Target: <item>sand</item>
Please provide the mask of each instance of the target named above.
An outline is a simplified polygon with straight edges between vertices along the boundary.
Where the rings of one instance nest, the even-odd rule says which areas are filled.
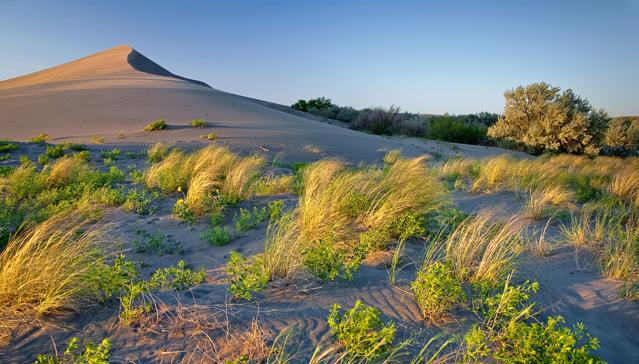
[[[209,143],[219,143],[245,155],[255,153],[274,159],[293,162],[335,157],[354,163],[379,161],[386,151],[399,148],[408,155],[454,156],[480,158],[507,153],[529,158],[525,154],[494,148],[428,141],[412,138],[382,137],[349,130],[337,122],[312,117],[280,105],[223,92],[200,82],[176,76],[129,47],[120,46],[70,63],[0,83],[0,138],[24,140],[42,132],[50,134],[54,143],[66,141],[88,142],[93,134],[105,137],[105,144],[89,146],[93,152],[117,146],[125,150],[141,150],[155,141],[169,141],[191,149]],[[225,353],[243,350],[232,338],[247,330],[256,318],[266,336],[288,328],[296,328],[290,343],[297,353],[293,362],[304,362],[318,343],[328,344],[330,337],[325,320],[332,304],[352,305],[357,299],[380,308],[385,319],[396,321],[399,338],[414,337],[424,342],[438,332],[461,332],[469,323],[461,316],[457,322],[439,328],[425,325],[415,302],[400,289],[388,285],[388,272],[381,259],[367,261],[353,280],[324,284],[302,282],[295,286],[277,286],[258,294],[258,302],[240,303],[229,300],[224,281],[223,265],[232,249],[249,256],[263,251],[266,222],[223,247],[212,247],[200,241],[199,233],[207,227],[206,220],[187,228],[170,216],[173,202],[169,197],[152,216],[139,216],[114,209],[110,214],[113,240],[122,241],[128,257],[146,262],[145,273],[183,260],[206,269],[209,281],[186,292],[157,294],[164,313],[142,327],[122,327],[117,324],[117,304],[94,307],[79,313],[67,313],[22,325],[5,345],[0,345],[0,362],[21,363],[32,361],[39,352],[52,352],[52,340],[59,344],[74,336],[87,337],[95,341],[108,336],[112,341],[112,359],[116,362],[215,362],[216,357],[203,355],[202,351]],[[546,258],[523,256],[519,279],[534,278],[540,281],[541,289],[536,299],[547,308],[543,315],[558,314],[565,316],[569,324],[585,322],[589,331],[601,339],[600,354],[611,363],[636,362],[639,357],[639,304],[621,299],[618,294],[619,282],[602,278],[592,267],[577,267],[576,250],[566,246],[559,246]],[[477,212],[480,208],[499,206],[504,217],[521,211],[522,200],[511,193],[479,194],[453,193],[453,200],[465,212]],[[135,253],[132,244],[139,228],[151,233],[161,231],[182,245],[185,253],[159,256],[147,253]],[[421,255],[423,243],[411,240],[407,247],[404,267],[399,274],[398,285],[406,290],[415,273],[414,261]],[[143,132],[144,126],[156,118],[164,118],[170,126],[165,131]],[[42,145],[22,144],[15,155],[25,154],[35,158],[44,149]],[[227,224],[240,207],[265,204],[274,197],[245,202],[227,212]],[[143,159],[117,161],[122,170],[131,165],[142,168],[147,165]],[[189,124],[193,118],[201,118],[211,124],[205,128],[192,128]],[[215,131],[219,138],[212,142],[201,139],[202,135]],[[296,196],[283,195],[288,207],[296,203]],[[0,165],[17,164],[17,157],[0,163]],[[556,223],[548,230],[556,238],[558,227]],[[201,335],[204,327],[211,340]]]

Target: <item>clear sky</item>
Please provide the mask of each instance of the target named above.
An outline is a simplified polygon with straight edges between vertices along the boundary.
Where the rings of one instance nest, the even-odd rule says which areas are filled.
[[[397,105],[406,111],[429,113],[501,112],[503,108],[503,90],[520,85],[540,81],[572,89],[612,115],[639,115],[639,0],[447,1],[349,1],[345,0],[285,1],[134,1],[59,1],[0,0],[0,79],[10,78],[68,61],[120,44],[128,44],[174,73],[206,82],[218,89],[289,105],[298,99],[325,96],[339,104],[360,107]]]

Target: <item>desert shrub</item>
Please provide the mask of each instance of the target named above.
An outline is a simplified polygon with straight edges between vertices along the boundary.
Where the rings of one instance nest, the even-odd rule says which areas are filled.
[[[233,223],[236,230],[241,233],[252,229],[257,226],[268,217],[269,212],[265,206],[260,209],[253,207],[253,210],[248,210],[240,207],[239,214],[234,215],[233,219]]]
[[[584,99],[576,95],[570,89],[561,92],[560,88],[551,86],[545,83],[535,83],[527,86],[505,91],[504,95],[506,103],[503,116],[492,126],[487,130],[490,137],[523,143],[537,153],[545,151],[597,155],[602,145],[603,138],[609,119],[606,113],[602,110],[596,110]]]
[[[216,226],[209,226],[205,231],[201,233],[201,239],[207,242],[212,245],[217,246],[222,246],[228,244],[232,238],[231,234],[226,227]]]
[[[433,117],[428,120],[429,125],[427,137],[431,139],[460,143],[471,144],[487,144],[487,128],[484,124],[467,122],[463,116],[442,115]]]
[[[362,110],[355,121],[350,125],[355,129],[365,130],[375,134],[390,135],[401,128],[403,118],[398,107],[392,106],[386,109],[380,107],[372,109],[366,109]]]
[[[411,288],[420,307],[424,316],[431,322],[436,322],[442,319],[445,314],[456,305],[465,302],[466,295],[462,286],[462,282],[454,275],[447,263],[435,262],[421,268],[418,272],[416,278],[411,284]]]
[[[204,282],[206,275],[203,270],[198,270],[194,271],[189,268],[187,268],[185,262],[181,260],[174,266],[158,269],[152,276],[147,283],[148,290],[166,290],[170,289],[179,290],[184,290]]]
[[[307,112],[311,109],[322,110],[333,106],[331,100],[323,97],[318,97],[318,98],[306,100],[300,99],[290,107],[296,110]]]
[[[92,296],[102,302],[106,301],[114,296],[119,295],[130,284],[136,280],[139,274],[134,263],[120,254],[115,259],[112,265],[108,265],[102,260],[97,261],[92,267],[85,279]]]
[[[229,284],[228,291],[237,299],[241,299],[250,300],[252,297],[252,293],[265,289],[269,280],[269,276],[264,270],[262,257],[256,256],[249,260],[245,259],[241,254],[235,251],[231,251],[228,259],[226,271]]]
[[[36,359],[35,364],[64,364],[68,363],[79,364],[109,364],[110,352],[111,345],[110,340],[104,339],[97,345],[89,341],[84,343],[82,350],[78,344],[79,339],[76,337],[72,337],[69,342],[62,356],[57,353],[57,348],[55,354],[39,354]]]
[[[534,305],[527,303],[531,295],[537,291],[539,285],[535,282],[526,282],[519,286],[510,284],[508,280],[500,293],[484,298],[480,320],[464,335],[464,360],[469,361],[479,361],[488,358],[509,362],[522,362],[603,363],[602,359],[595,355],[594,351],[599,347],[598,340],[587,333],[583,324],[578,324],[570,328],[563,325],[563,318],[559,316],[549,317],[546,322],[536,322],[531,320],[535,313],[533,309]]]
[[[11,142],[7,140],[0,140],[0,153],[4,153],[12,151],[18,149],[18,144]]]
[[[387,352],[392,348],[392,344],[395,336],[396,329],[393,322],[386,323],[380,318],[381,312],[376,308],[371,306],[367,306],[362,302],[357,300],[352,308],[342,313],[341,306],[334,304],[327,319],[331,332],[349,355],[355,358],[362,358],[366,360],[374,359]]]
[[[639,117],[635,118],[625,117],[620,117],[618,118],[613,118],[610,122],[607,130],[606,130],[604,139],[606,147],[606,151],[608,154],[629,155],[636,155],[639,151]]]
[[[42,133],[34,137],[29,140],[32,143],[43,143],[51,139],[51,136],[45,133]]]
[[[100,234],[100,228],[90,223],[81,210],[73,213],[60,215],[47,220],[42,223],[11,238],[5,248],[0,254],[0,314],[7,319],[12,315],[20,313],[30,313],[41,315],[62,308],[73,308],[92,301],[91,290],[86,278],[91,271],[97,256],[96,250]]]
[[[154,121],[147,125],[144,129],[146,131],[155,131],[164,130],[166,127],[166,123],[164,119],[159,119]]]
[[[193,127],[197,127],[201,128],[206,126],[208,124],[202,119],[193,119],[191,122],[191,126]]]

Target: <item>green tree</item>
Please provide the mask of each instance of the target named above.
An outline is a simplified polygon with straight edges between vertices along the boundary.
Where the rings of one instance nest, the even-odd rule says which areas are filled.
[[[598,110],[592,107],[586,99],[579,96],[569,89],[562,92],[560,88],[542,82],[518,87],[504,92],[505,102],[504,113],[493,126],[488,129],[488,136],[495,138],[518,142],[524,144],[537,154],[545,151],[595,155],[599,153],[607,126],[610,119],[604,110]]]
[[[639,117],[620,117],[612,119],[610,123],[605,135],[605,143],[610,152],[614,154],[628,154],[637,153],[639,150]]]

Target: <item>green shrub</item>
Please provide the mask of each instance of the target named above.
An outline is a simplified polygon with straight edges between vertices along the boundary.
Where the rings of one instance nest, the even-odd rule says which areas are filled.
[[[251,300],[253,292],[261,291],[266,288],[269,281],[268,274],[263,270],[262,256],[256,256],[249,260],[245,259],[242,254],[235,251],[231,251],[228,259],[226,271],[229,284],[228,291],[237,299]]]
[[[181,260],[177,265],[166,268],[161,268],[156,271],[147,283],[148,288],[151,290],[165,290],[169,289],[184,290],[201,283],[205,281],[206,275],[203,270],[192,271],[191,269],[187,268],[185,262]]]
[[[284,204],[285,203],[281,200],[276,200],[274,201],[273,201],[268,204],[269,218],[270,220],[274,220],[277,219],[282,216]]]
[[[602,110],[598,110],[592,107],[587,100],[575,95],[573,91],[569,89],[562,92],[560,88],[543,83],[536,83],[506,91],[504,95],[506,104],[503,117],[487,130],[490,137],[524,144],[535,153],[550,152],[562,152],[593,155],[598,154],[603,142],[604,134],[608,126],[609,116]]]
[[[211,132],[204,136],[205,139],[210,140],[216,140],[218,137],[216,133],[215,132]]]
[[[367,360],[374,359],[387,352],[391,349],[396,330],[393,322],[385,323],[381,320],[380,316],[381,312],[375,307],[368,307],[357,299],[353,308],[342,313],[340,305],[334,304],[327,319],[332,335],[342,344],[349,355]]]
[[[154,209],[152,206],[154,199],[154,195],[143,189],[133,188],[127,191],[126,197],[122,205],[126,211],[134,212],[138,214],[143,215],[153,213]]]
[[[604,138],[607,151],[608,154],[625,155],[631,155],[639,152],[639,117],[618,117],[611,120]]]
[[[74,157],[84,161],[88,162],[92,157],[91,153],[87,150],[83,151],[80,151],[74,154]]]
[[[151,235],[143,231],[138,231],[139,238],[133,241],[134,246],[137,253],[144,253],[148,252],[155,253],[161,256],[167,254],[182,253],[183,251],[182,247],[176,242],[170,242],[167,236],[160,231],[157,231]]]
[[[119,294],[125,290],[127,286],[136,280],[138,276],[138,272],[133,262],[127,259],[122,255],[117,256],[112,265],[108,265],[102,261],[97,262],[87,276],[87,281],[89,289],[96,298],[101,302],[105,302],[112,297]]]
[[[116,160],[118,159],[121,153],[120,149],[114,148],[114,149],[106,151],[105,150],[101,151],[101,156],[103,159],[107,159]]]
[[[40,165],[44,165],[48,163],[49,161],[49,157],[45,154],[40,154],[38,157],[38,162]]]
[[[144,129],[146,131],[155,131],[164,130],[166,127],[166,123],[164,119],[158,119],[147,125]]]
[[[227,244],[231,241],[232,237],[230,233],[226,227],[214,226],[210,226],[212,227],[208,227],[206,231],[202,232],[201,237],[202,240],[207,242],[212,245],[217,246],[222,246]]]
[[[184,199],[181,198],[176,201],[172,211],[173,215],[180,219],[188,224],[193,224],[195,221],[195,217],[193,213],[188,205]]]
[[[45,151],[46,156],[52,159],[58,158],[62,156],[64,152],[62,145],[52,145],[46,147],[46,153]]]
[[[269,216],[269,212],[265,206],[260,209],[253,207],[253,210],[248,210],[240,207],[239,214],[234,215],[233,219],[233,223],[236,230],[241,233],[249,230],[257,226]]]
[[[131,283],[125,287],[125,294],[120,296],[120,318],[125,325],[129,325],[140,318],[144,315],[149,314],[152,310],[152,305],[149,296],[149,290],[148,285],[143,281]]]
[[[167,144],[162,142],[158,142],[149,148],[146,153],[148,157],[149,162],[154,163],[160,162],[162,160],[168,155],[171,150],[170,146]]]
[[[438,140],[458,143],[473,144],[485,144],[487,141],[487,127],[479,123],[469,123],[464,116],[446,115],[440,116],[436,116],[429,119],[429,126],[427,136],[428,138]]]
[[[331,100],[323,97],[318,97],[318,98],[306,100],[300,99],[290,107],[296,110],[307,112],[311,109],[321,110],[326,109],[333,106]]]
[[[51,139],[51,136],[45,133],[42,133],[34,137],[29,140],[32,143],[43,143]]]
[[[191,126],[194,127],[204,127],[207,125],[205,121],[202,119],[193,119],[191,122]]]
[[[18,149],[18,144],[5,140],[0,140],[0,153],[5,153]]]
[[[143,150],[141,151],[136,152],[134,151],[125,151],[125,156],[129,159],[137,159],[144,158],[147,156],[147,152]]]
[[[456,305],[465,302],[466,296],[461,282],[453,273],[446,263],[436,262],[425,267],[418,271],[416,279],[410,284],[416,300],[422,311],[422,314],[431,322],[436,322],[442,319],[444,315]]]
[[[303,263],[305,268],[315,277],[323,281],[332,281],[341,276],[349,280],[353,279],[353,273],[358,271],[361,260],[365,255],[365,253],[359,254],[354,254],[353,257],[349,257],[344,253],[334,246],[336,245],[321,239],[316,245],[306,249],[303,253]]]
[[[57,354],[49,354],[47,355],[39,354],[36,359],[35,364],[65,364],[69,363],[78,364],[109,364],[111,342],[107,339],[103,339],[100,344],[96,345],[91,342],[86,342],[82,350],[78,344],[79,339],[77,337],[73,337],[69,342],[65,351],[61,357]]]

